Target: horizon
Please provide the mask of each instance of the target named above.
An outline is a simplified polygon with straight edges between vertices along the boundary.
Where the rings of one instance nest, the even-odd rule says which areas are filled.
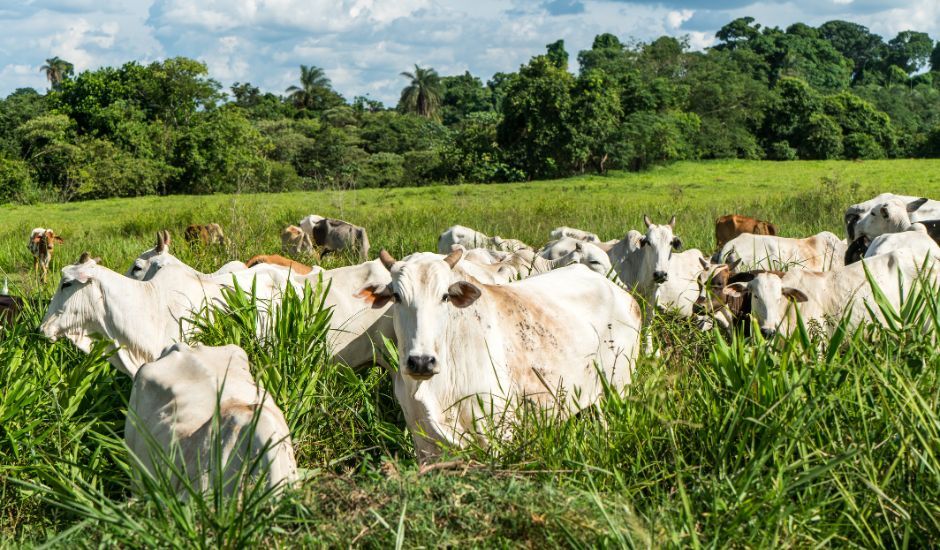
[[[471,15],[454,0],[345,0],[339,3],[259,0],[239,2],[229,9],[217,0],[191,5],[181,0],[136,0],[125,4],[119,0],[36,0],[20,6],[0,8],[0,24],[12,31],[0,41],[0,93],[4,97],[18,88],[31,87],[43,93],[49,85],[40,69],[46,58],[57,56],[74,64],[76,72],[135,61],[144,64],[180,55],[202,61],[226,92],[236,82],[248,82],[266,92],[283,95],[287,87],[298,82],[300,64],[322,67],[335,89],[348,100],[363,95],[394,107],[406,82],[399,74],[418,65],[435,68],[441,76],[462,74],[467,71],[485,81],[498,72],[512,72],[545,49],[545,45],[562,38],[570,55],[569,69],[577,70],[577,52],[591,47],[594,36],[608,32],[624,40],[648,41],[663,35],[688,38],[690,49],[701,50],[715,44],[715,32],[736,17],[751,16],[764,27],[786,27],[797,22],[815,26],[837,18],[864,25],[887,41],[903,30],[926,32],[934,39],[940,38],[940,2],[884,0],[799,0],[761,3],[744,0],[664,0],[657,2],[602,0],[547,0],[535,2],[484,0],[475,4]]]

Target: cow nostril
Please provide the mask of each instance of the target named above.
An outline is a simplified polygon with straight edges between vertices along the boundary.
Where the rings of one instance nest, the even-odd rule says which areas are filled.
[[[408,357],[407,364],[409,371],[415,374],[428,375],[433,374],[434,368],[436,364],[436,358],[428,355],[413,355]]]
[[[775,336],[776,332],[776,330],[770,329],[761,329],[761,333],[764,338],[771,338]]]
[[[659,283],[666,281],[668,277],[668,273],[661,271],[656,271],[658,272],[654,272],[653,277],[656,282],[661,282]]]

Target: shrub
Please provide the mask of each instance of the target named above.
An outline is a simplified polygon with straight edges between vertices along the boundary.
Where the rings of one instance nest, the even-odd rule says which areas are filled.
[[[437,151],[410,151],[403,154],[404,172],[404,185],[426,185],[440,179],[441,161],[441,154]]]
[[[402,156],[394,153],[376,153],[368,157],[361,167],[358,178],[358,187],[395,187],[403,185],[405,172],[403,164],[404,160]]]
[[[853,159],[880,159],[885,157],[885,151],[872,136],[862,133],[851,133],[843,139],[844,149],[844,157]]]
[[[767,151],[767,158],[771,160],[779,160],[781,161],[796,160],[798,156],[795,148],[791,147],[785,139],[771,144]]]
[[[0,204],[11,202],[24,202],[24,198],[35,186],[32,175],[26,162],[19,160],[0,157]]]

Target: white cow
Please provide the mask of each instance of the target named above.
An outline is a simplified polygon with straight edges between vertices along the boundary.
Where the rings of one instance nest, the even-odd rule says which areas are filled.
[[[668,224],[661,225],[653,224],[649,217],[644,215],[644,222],[647,227],[646,235],[634,230],[629,231],[625,237],[611,248],[608,254],[619,277],[626,286],[632,289],[649,304],[656,304],[656,295],[662,284],[667,282],[669,275],[669,264],[673,250],[681,249],[681,240],[673,234],[676,219],[674,215]]]
[[[867,213],[860,216],[855,225],[855,232],[856,238],[866,238],[871,240],[884,234],[904,232],[911,228],[913,223],[918,223],[927,233],[927,224],[934,228],[936,220],[923,220],[923,223],[917,222],[912,222],[912,213],[917,212],[918,201],[908,204],[897,199],[893,199],[876,206]]]
[[[940,201],[912,196],[889,193],[883,193],[865,202],[852,205],[846,210],[844,218],[848,241],[852,242],[860,236],[855,227],[858,221],[870,214],[872,210],[889,201],[896,200],[904,204],[910,212],[911,221],[940,220]]]
[[[582,230],[565,226],[554,228],[550,233],[550,238],[553,240],[558,240],[567,237],[586,242],[597,244],[602,242],[598,236],[599,235]]]
[[[826,272],[795,270],[780,275],[767,272],[757,274],[750,282],[729,284],[723,291],[730,298],[742,298],[745,292],[751,293],[751,315],[755,317],[762,333],[769,337],[778,332],[790,334],[796,329],[796,316],[790,304],[795,301],[805,323],[815,322],[831,333],[842,316],[848,316],[848,329],[852,330],[870,319],[869,307],[874,310],[881,323],[879,307],[873,302],[873,293],[866,277],[863,265],[867,267],[872,277],[894,308],[898,308],[901,300],[899,281],[907,293],[918,274],[921,264],[910,250],[899,250],[890,253],[872,257],[856,263]],[[930,275],[931,284],[936,285],[936,275]]]
[[[847,244],[831,232],[825,231],[804,239],[787,238],[769,235],[741,234],[725,244],[718,256],[719,261],[730,261],[728,257],[740,260],[745,269],[803,269],[815,271],[831,270],[843,266]]]
[[[577,249],[581,252],[579,261],[598,273],[607,274],[612,268],[612,262],[607,250],[601,248],[602,243],[593,243],[581,241],[571,237],[563,237],[545,245],[538,253],[540,257],[550,260],[557,260],[569,256]]]
[[[297,480],[297,470],[289,431],[284,416],[271,397],[252,378],[246,353],[237,346],[212,347],[177,344],[166,349],[158,359],[142,366],[134,378],[125,426],[125,441],[133,456],[132,465],[159,479],[158,470],[164,471],[179,494],[188,498],[187,484],[198,494],[215,488],[228,495],[236,493],[242,480],[262,478],[266,489],[279,490]],[[186,475],[186,480],[178,478],[177,472]]]
[[[693,317],[693,307],[699,299],[701,291],[699,281],[703,273],[713,268],[705,259],[704,253],[697,249],[691,249],[680,253],[673,253],[669,259],[668,268],[668,276],[659,289],[656,296],[656,304],[660,309],[673,310],[683,317]]]
[[[879,236],[872,241],[865,253],[866,258],[888,253],[896,250],[907,249],[911,250],[917,259],[923,260],[927,255],[940,259],[940,246],[928,235],[927,230],[922,223],[913,223],[905,231],[896,233],[887,233]]]
[[[399,371],[394,377],[395,391],[422,462],[437,457],[440,443],[461,446],[469,437],[484,441],[492,433],[484,426],[489,418],[496,423],[511,418],[516,406],[525,400],[564,416],[594,403],[604,389],[599,374],[617,391],[630,382],[637,355],[641,318],[637,303],[614,283],[582,266],[572,266],[506,285],[487,285],[468,281],[454,270],[462,255],[458,250],[443,259],[422,255],[398,263],[383,250],[380,257],[391,272],[392,282],[366,285],[359,295],[378,308],[394,300],[395,330],[399,344]]]
[[[531,249],[531,247],[521,241],[514,239],[504,239],[498,236],[490,237],[476,230],[464,226],[456,225],[447,229],[439,236],[437,248],[439,254],[449,254],[453,249],[453,245],[460,244],[466,249],[485,248],[507,252],[513,252],[520,249]]]
[[[141,253],[128,269],[125,276],[142,281],[148,280],[153,277],[160,268],[167,265],[174,265],[183,267],[195,274],[207,277],[214,277],[248,269],[246,265],[239,261],[228,262],[215,272],[210,274],[204,274],[189,266],[170,253],[171,236],[168,231],[164,230],[157,233],[156,243],[154,247]]]
[[[593,271],[605,276],[613,269],[608,255],[594,244],[565,237],[562,241],[572,241],[573,245],[568,252],[556,258],[550,259],[541,254],[537,255],[529,250],[522,250],[515,252],[507,262],[513,265],[524,276],[528,276],[543,273],[572,264],[583,264]],[[555,248],[562,248],[562,244]]]

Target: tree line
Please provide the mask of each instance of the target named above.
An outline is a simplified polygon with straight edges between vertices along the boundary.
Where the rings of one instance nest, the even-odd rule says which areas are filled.
[[[135,62],[75,74],[71,63],[54,56],[41,67],[51,85],[46,94],[21,88],[0,101],[0,202],[58,201],[153,194],[278,191],[299,189],[377,187],[468,182],[507,182],[611,170],[642,170],[657,164],[686,159],[866,159],[940,156],[940,47],[925,32],[905,31],[887,41],[858,24],[834,20],[817,27],[798,23],[785,28],[763,27],[748,17],[733,20],[718,31],[716,45],[702,52],[691,51],[686,40],[666,36],[647,42],[624,42],[612,34],[597,35],[591,48],[577,53],[577,74],[569,72],[569,55],[560,39],[513,73],[497,73],[485,82],[470,73],[441,77],[433,68],[417,66],[401,74],[404,86],[395,108],[367,97],[343,98],[319,67],[301,65],[299,83],[276,95],[248,83],[235,83],[226,93],[200,61],[179,57],[145,65]]]

